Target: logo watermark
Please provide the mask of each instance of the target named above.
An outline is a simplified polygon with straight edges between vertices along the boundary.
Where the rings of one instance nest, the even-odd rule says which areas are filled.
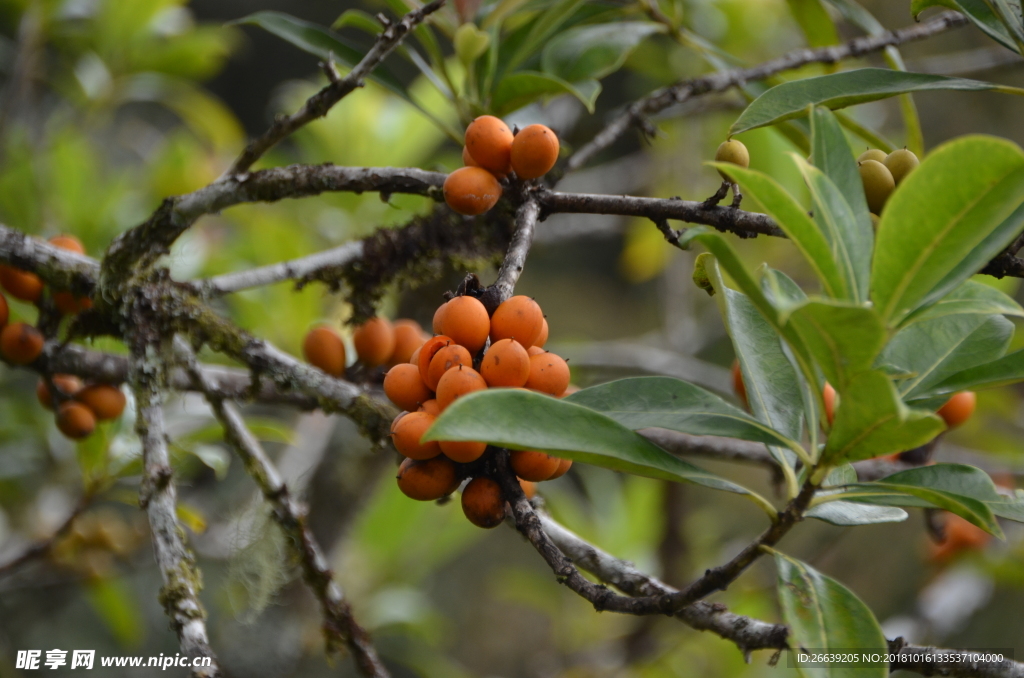
[[[62,667],[90,670],[97,666],[95,650],[54,650],[21,650],[17,651],[15,668],[25,670],[55,670]],[[191,657],[179,654],[160,656],[100,656],[98,662],[99,667],[139,667],[158,668],[162,670],[179,667],[195,668],[212,666],[212,659],[208,657]]]

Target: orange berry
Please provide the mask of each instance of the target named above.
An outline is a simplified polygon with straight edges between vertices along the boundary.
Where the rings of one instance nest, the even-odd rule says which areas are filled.
[[[436,457],[441,451],[437,441],[421,442],[421,438],[437,418],[425,412],[409,412],[396,423],[393,431],[392,440],[399,453],[411,459],[422,460]]]
[[[549,337],[549,329],[548,322],[545,317],[543,320],[542,325],[541,331],[537,338],[533,344],[536,347],[543,347],[546,343]]]
[[[564,398],[568,396],[581,390],[579,387],[573,384],[569,384],[566,388],[566,390],[556,397],[560,398]]]
[[[972,415],[976,406],[976,394],[971,391],[962,391],[955,394],[939,409],[937,413],[945,422],[948,428],[955,428],[966,422]]]
[[[440,407],[435,398],[431,398],[423,402],[420,406],[417,411],[426,412],[435,416],[439,416],[441,413]]]
[[[439,382],[444,373],[458,365],[464,365],[472,368],[472,357],[466,348],[457,344],[451,344],[440,349],[431,360],[428,370],[426,384],[432,390],[436,390]]]
[[[480,165],[474,160],[467,147],[463,145],[462,154],[462,158],[464,166],[473,167],[480,167]]]
[[[456,170],[449,174],[443,185],[443,192],[446,203],[454,211],[462,215],[471,216],[479,215],[493,208],[502,195],[502,188],[496,177],[486,170],[478,167],[465,167]]]
[[[558,478],[565,474],[571,467],[574,462],[570,459],[560,459],[558,468],[554,474],[547,479],[549,480],[553,480]]]
[[[473,160],[482,168],[496,174],[506,174],[510,171],[511,159],[511,154],[514,138],[512,133],[504,122],[493,116],[485,115],[477,118],[470,124],[465,133],[465,146]]]
[[[9,307],[6,298],[0,293],[0,328],[5,327],[9,319]]]
[[[395,347],[389,361],[391,365],[410,362],[411,355],[427,340],[421,326],[415,320],[401,319],[394,322]]]
[[[826,381],[822,393],[823,398],[825,413],[829,425],[833,425],[834,421],[836,405],[836,390]]]
[[[558,159],[559,151],[559,142],[554,132],[544,125],[532,124],[521,130],[515,136],[511,146],[510,157],[512,168],[521,179],[530,180],[542,176],[552,169]]]
[[[525,385],[530,375],[530,354],[514,339],[502,339],[492,344],[488,349],[481,363],[480,372],[489,387],[521,387]]]
[[[459,483],[455,466],[451,461],[441,455],[431,459],[418,461],[410,459],[404,460],[400,466],[397,477],[399,489],[409,498],[420,501],[428,501],[440,499],[456,490]]]
[[[390,321],[379,316],[370,319],[355,329],[353,336],[353,341],[357,355],[362,362],[372,368],[386,363],[394,351],[395,343],[395,333]]]
[[[461,500],[462,507],[465,515],[473,524],[483,528],[492,528],[501,524],[505,516],[505,501],[498,483],[491,478],[483,477],[477,477],[470,481],[463,490]]]
[[[557,396],[563,393],[568,387],[570,379],[570,373],[568,365],[562,358],[550,352],[530,357],[530,374],[525,386],[526,388]]]
[[[436,396],[439,405],[443,411],[458,398],[469,393],[487,388],[487,384],[481,375],[470,367],[460,365],[444,373],[438,384]]]
[[[430,363],[438,351],[447,346],[454,343],[450,337],[443,335],[437,335],[427,340],[419,350],[419,354],[417,358],[417,365],[421,375],[425,383],[427,382]]]
[[[78,254],[85,254],[85,248],[81,241],[76,236],[66,234],[55,236],[49,239],[50,244],[61,249],[74,252]]]
[[[318,326],[309,331],[303,342],[303,354],[307,362],[333,377],[341,377],[344,373],[346,361],[346,350],[340,334],[332,328],[324,326]]]
[[[469,441],[440,441],[440,447],[443,454],[454,462],[463,463],[469,463],[477,460],[483,455],[487,448],[487,444],[483,442]]]
[[[390,426],[390,433],[394,433],[397,427],[400,420],[410,413],[406,411],[402,411],[394,418]]]
[[[419,356],[421,352],[422,345],[414,351],[411,355],[408,361],[409,363],[414,365],[418,365]]]
[[[55,387],[67,398],[71,398],[82,389],[83,385],[82,381],[77,377],[73,375],[58,374],[52,376],[52,381]],[[36,392],[37,398],[42,406],[48,410],[53,410],[54,404],[52,394],[45,378],[41,378],[37,385]]]
[[[59,407],[56,422],[58,429],[67,437],[74,440],[85,438],[95,430],[96,419],[92,411],[83,404],[67,401]]]
[[[430,399],[432,394],[423,381],[417,366],[405,362],[391,367],[385,376],[383,384],[384,391],[388,398],[397,406],[403,410],[410,411],[416,411],[422,403]]]
[[[731,370],[732,378],[732,384],[734,392],[745,408],[749,408],[745,386],[740,365],[738,360],[734,360]]]
[[[39,299],[43,290],[43,281],[36,275],[10,266],[0,265],[0,284],[14,297],[20,300],[33,303]]]
[[[539,355],[547,352],[547,350],[542,347],[538,346],[531,346],[526,350],[529,356]]]
[[[533,499],[536,494],[536,487],[534,483],[530,481],[519,479],[519,483],[522,490],[527,499]]]
[[[35,361],[42,352],[45,341],[43,335],[34,327],[23,322],[17,322],[6,326],[0,333],[0,351],[7,360],[16,365],[26,365]]]
[[[432,330],[435,335],[443,334],[442,330],[441,330],[444,311],[448,303],[446,302],[440,305],[436,310],[433,316],[432,323]]]
[[[75,395],[75,399],[85,405],[91,410],[98,420],[112,420],[121,416],[126,404],[126,397],[118,387],[107,384],[96,384],[84,388]]]
[[[447,302],[441,321],[442,334],[449,336],[457,343],[467,348],[471,353],[476,354],[485,344],[490,331],[490,318],[482,302],[471,296],[458,296]]]
[[[492,316],[490,337],[493,342],[508,338],[514,338],[525,347],[534,346],[542,331],[544,318],[543,313],[537,302],[530,298],[519,294],[510,298],[499,305]]]
[[[525,450],[512,450],[510,456],[511,466],[516,475],[523,479],[535,482],[548,480],[556,473],[559,468],[561,460],[544,452]]]

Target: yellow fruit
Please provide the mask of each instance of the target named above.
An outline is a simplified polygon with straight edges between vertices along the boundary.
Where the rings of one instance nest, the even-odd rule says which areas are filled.
[[[718,162],[730,163],[743,168],[748,168],[750,159],[748,150],[742,142],[734,139],[731,139],[721,143],[716,151],[715,160]],[[734,181],[724,171],[718,170],[723,179],[727,181]]]
[[[895,188],[895,182],[891,173],[881,162],[871,159],[859,162],[858,167],[862,181],[868,206],[871,212],[880,215],[885,204]]]
[[[868,149],[860,155],[857,159],[858,162],[862,162],[868,160],[874,160],[881,163],[884,163],[887,156],[885,152],[879,149]]]
[[[892,152],[885,158],[884,163],[892,175],[896,185],[898,185],[921,163],[915,154],[907,149],[903,148]]]

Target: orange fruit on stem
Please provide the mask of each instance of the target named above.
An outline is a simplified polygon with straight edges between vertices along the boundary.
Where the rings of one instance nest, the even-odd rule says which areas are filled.
[[[559,459],[559,464],[558,468],[554,474],[547,479],[549,480],[553,480],[558,478],[564,475],[571,467],[574,462],[570,459]]]
[[[451,344],[440,349],[433,357],[428,368],[426,383],[431,390],[437,390],[438,384],[442,376],[449,370],[459,365],[472,367],[472,357],[466,348],[457,344]]]
[[[543,347],[546,343],[549,337],[549,329],[548,322],[545,317],[543,320],[542,325],[541,331],[537,338],[533,344],[536,347]]]
[[[511,467],[517,476],[525,480],[536,482],[548,480],[558,471],[561,460],[544,452],[528,450],[513,450],[510,454]]]
[[[525,385],[530,375],[530,356],[526,349],[514,339],[502,339],[492,344],[488,349],[481,363],[480,372],[489,387],[521,387]]]
[[[395,336],[393,326],[389,320],[379,316],[370,319],[355,329],[353,336],[353,341],[357,355],[362,362],[370,367],[376,367],[386,363],[394,351],[395,345]]]
[[[5,265],[0,265],[0,284],[12,296],[23,301],[34,303],[38,301],[43,291],[43,282],[36,274]]]
[[[346,350],[340,334],[332,328],[324,326],[314,328],[307,333],[303,343],[303,354],[307,362],[333,377],[341,377],[344,373],[346,361]]]
[[[71,398],[83,388],[83,383],[77,376],[62,374],[52,375],[52,380],[53,384],[65,398]],[[54,406],[53,395],[45,378],[41,378],[37,385],[36,392],[37,398],[42,406],[48,410],[53,410]]]
[[[429,366],[436,353],[446,346],[450,345],[454,343],[450,337],[443,335],[437,335],[427,340],[419,350],[419,354],[417,358],[417,365],[425,384],[428,377]]]
[[[490,478],[484,477],[477,477],[470,481],[463,490],[461,502],[464,513],[473,524],[483,528],[492,528],[501,524],[505,516],[505,501],[500,487],[497,482]]]
[[[440,441],[440,447],[443,454],[454,462],[463,463],[469,463],[477,460],[483,455],[487,448],[487,444],[483,442],[471,441]]]
[[[441,333],[450,337],[457,343],[467,348],[472,354],[476,354],[486,343],[490,330],[490,318],[482,302],[471,296],[458,296],[447,302],[441,320]]]
[[[446,203],[452,210],[462,215],[471,216],[479,215],[493,208],[502,195],[502,187],[494,175],[484,169],[477,167],[465,167],[456,170],[449,174],[443,185],[443,192]]]
[[[432,394],[423,381],[417,366],[405,362],[391,367],[385,376],[383,386],[386,395],[395,405],[402,409],[410,412],[418,409],[420,405],[430,399]]]
[[[426,412],[435,416],[440,416],[441,410],[435,398],[431,398],[423,402],[420,406],[417,411]]]
[[[126,398],[124,394],[118,387],[107,384],[94,384],[81,390],[75,395],[75,399],[85,405],[91,410],[98,420],[113,420],[121,415],[126,405]]]
[[[462,151],[462,159],[465,166],[470,167],[481,167],[475,160],[469,152],[468,148],[464,145]]]
[[[67,437],[74,440],[85,438],[95,430],[96,419],[92,411],[84,405],[73,401],[68,401],[59,406],[56,421],[58,429]]]
[[[453,492],[458,486],[458,479],[456,469],[453,463],[443,456],[437,456],[431,459],[418,461],[410,459],[404,460],[399,468],[397,480],[400,491],[412,499],[420,501],[429,501],[439,499]]]
[[[427,340],[420,325],[415,320],[401,319],[393,323],[395,342],[394,349],[388,364],[395,365],[402,363],[408,363],[414,352]]]
[[[471,158],[482,168],[496,174],[507,174],[510,169],[512,148],[514,141],[513,133],[501,119],[489,115],[485,115],[477,118],[470,124],[465,133],[465,146]]]
[[[23,322],[17,322],[6,326],[0,333],[0,351],[7,360],[16,365],[26,365],[35,361],[43,351],[45,341],[43,335],[34,327]]]
[[[559,151],[559,142],[554,132],[544,125],[533,124],[519,131],[515,136],[512,143],[510,154],[511,167],[520,179],[529,180],[542,176],[552,169],[558,159]]]
[[[976,394],[971,391],[962,391],[955,394],[939,409],[937,413],[945,422],[948,428],[955,428],[966,422],[972,415],[976,406]]]
[[[530,481],[519,479],[520,486],[528,500],[533,498],[536,494],[536,487],[534,483]]]
[[[436,310],[432,319],[432,330],[435,335],[443,334],[442,330],[441,330],[443,314],[447,304],[447,302],[443,302]]]
[[[542,310],[537,302],[527,296],[517,295],[501,303],[497,308],[491,318],[491,326],[490,337],[492,342],[508,338],[514,338],[525,347],[534,346],[541,335],[544,319]]]
[[[539,355],[548,352],[543,347],[537,346],[530,346],[527,350],[528,355],[531,357],[535,355]]]
[[[436,396],[439,405],[443,411],[453,402],[460,397],[469,393],[487,388],[487,384],[481,375],[469,366],[459,365],[454,368],[445,372],[439,381]]]
[[[561,395],[569,386],[570,378],[570,370],[565,360],[550,351],[530,357],[530,374],[525,384],[526,388],[557,396]]]
[[[411,459],[422,460],[433,458],[440,454],[441,450],[436,441],[421,442],[422,436],[433,423],[437,417],[425,412],[410,412],[395,423],[392,435],[392,440],[399,453]]]

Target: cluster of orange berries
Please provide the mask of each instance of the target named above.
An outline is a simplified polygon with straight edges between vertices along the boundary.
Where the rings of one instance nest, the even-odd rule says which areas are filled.
[[[397,450],[405,457],[397,475],[399,489],[412,499],[427,501],[440,499],[454,492],[466,476],[473,479],[463,488],[461,504],[468,520],[483,528],[497,527],[505,517],[505,500],[497,482],[467,466],[480,459],[488,447],[485,442],[449,441],[421,441],[424,434],[449,405],[466,394],[489,388],[525,388],[558,397],[571,393],[569,368],[565,360],[543,348],[548,338],[548,324],[538,303],[527,296],[515,296],[499,305],[491,317],[482,302],[471,296],[457,296],[438,307],[433,320],[434,335],[412,354],[408,362],[394,365],[384,378],[384,392],[404,412],[392,422],[392,440]],[[561,477],[573,463],[538,451],[519,450],[511,452],[511,465],[528,497],[534,493],[532,483]]]
[[[87,437],[94,431],[98,421],[117,419],[123,411],[126,403],[125,395],[115,386],[99,383],[86,385],[74,375],[56,374],[49,381],[42,377],[37,386],[37,398],[45,408],[56,412],[56,426],[67,438],[78,439]],[[46,337],[35,327],[25,322],[8,323],[9,309],[5,296],[0,293],[0,352],[7,361],[15,365],[27,365],[36,361],[43,352]],[[42,299],[44,284],[36,274],[2,264],[0,268],[0,284],[11,297],[37,305]],[[78,298],[69,292],[55,292],[52,296],[54,304],[61,313],[71,315],[92,307],[91,299]],[[51,245],[80,254],[86,253],[82,243],[74,236],[62,235],[49,239]],[[56,399],[50,389],[50,382],[57,389]]]
[[[449,174],[443,186],[445,200],[449,207],[460,214],[471,216],[481,214],[493,208],[502,195],[502,187],[499,181],[513,172],[519,179],[528,180],[539,178],[551,170],[558,158],[559,142],[554,132],[542,124],[533,124],[514,134],[498,117],[484,115],[474,120],[467,128],[462,156],[465,166]]]
[[[408,362],[414,352],[429,339],[418,322],[408,319],[398,319],[393,323],[386,318],[375,317],[356,328],[353,334],[353,342],[359,361],[371,368]],[[343,377],[347,362],[346,348],[340,333],[332,327],[323,325],[315,327],[306,335],[303,345],[303,353],[307,362],[336,378]]]

